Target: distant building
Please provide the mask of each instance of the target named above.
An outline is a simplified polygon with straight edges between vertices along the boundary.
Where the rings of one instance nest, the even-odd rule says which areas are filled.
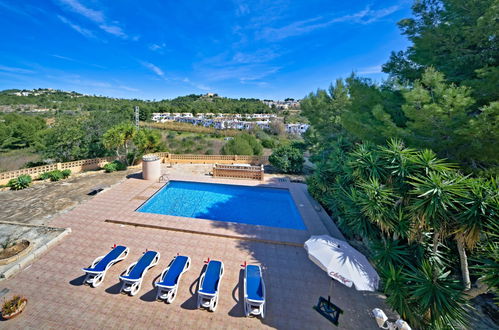
[[[238,114],[217,114],[216,117],[214,113],[197,114],[195,118],[192,113],[152,113],[152,121],[164,123],[165,122],[178,122],[207,127],[213,127],[219,130],[229,129],[244,130],[249,130],[257,126],[264,130],[270,129],[271,120],[278,117],[274,114],[248,114],[244,115]],[[286,124],[285,127],[287,133],[296,135],[305,133],[309,127],[309,124],[298,123],[293,124]],[[253,121],[245,121],[249,119],[253,119]]]

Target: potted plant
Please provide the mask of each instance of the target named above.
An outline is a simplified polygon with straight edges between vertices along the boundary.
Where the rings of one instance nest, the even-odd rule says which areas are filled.
[[[27,299],[23,297],[19,296],[15,296],[9,300],[4,300],[4,303],[2,307],[2,318],[6,319],[10,319],[16,316],[21,313],[24,309],[27,303]]]

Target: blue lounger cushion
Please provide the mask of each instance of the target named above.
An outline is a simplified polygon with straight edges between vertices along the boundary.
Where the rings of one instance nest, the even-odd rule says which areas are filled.
[[[159,285],[169,287],[173,287],[177,284],[179,276],[183,271],[188,261],[188,257],[184,256],[177,256],[174,260],[170,266],[169,270],[167,272],[161,282],[157,283]]]
[[[247,292],[246,292],[248,300],[259,301],[264,301],[265,299],[263,292],[263,283],[261,275],[261,271],[259,266],[251,265],[246,265],[246,288]]]
[[[101,272],[105,271],[109,263],[120,257],[119,256],[126,250],[126,246],[117,246],[114,248],[95,265],[95,267],[91,268],[86,268],[82,269],[85,271],[92,272]]]
[[[202,284],[202,289],[198,291],[205,294],[212,294],[210,295],[216,294],[218,283],[220,279],[220,275],[222,264],[220,261],[215,261],[211,260],[208,264],[205,274],[204,280]]]
[[[144,253],[137,263],[133,268],[128,275],[122,276],[123,279],[134,280],[138,280],[142,277],[144,270],[148,268],[151,264],[157,255],[158,253],[154,251],[146,251],[148,252]]]

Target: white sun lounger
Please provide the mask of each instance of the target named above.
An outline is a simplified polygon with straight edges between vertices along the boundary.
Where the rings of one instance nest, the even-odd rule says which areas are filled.
[[[209,261],[205,271],[200,278],[200,283],[198,291],[197,308],[203,307],[208,309],[213,312],[216,310],[218,304],[219,290],[220,283],[223,276],[224,270],[224,266],[222,261],[211,260]]]
[[[104,279],[108,269],[113,265],[118,262],[125,259],[129,253],[129,249],[124,246],[115,246],[107,255],[96,258],[88,268],[81,269],[87,274],[84,280],[84,283],[88,284],[95,288],[101,284]]]
[[[157,289],[157,294],[156,299],[165,300],[168,304],[174,301],[180,280],[184,272],[186,272],[190,268],[191,258],[184,256],[176,256],[170,263],[166,269],[162,273],[159,280],[155,285]]]
[[[259,315],[264,319],[265,297],[265,286],[262,275],[261,267],[257,265],[248,265],[245,267],[244,286],[244,307],[246,318],[251,314],[254,315]]]
[[[123,282],[121,292],[127,293],[132,296],[136,294],[140,290],[143,279],[148,270],[158,264],[160,257],[160,253],[153,251],[146,251],[138,261],[130,265],[123,275],[120,276],[120,280]]]

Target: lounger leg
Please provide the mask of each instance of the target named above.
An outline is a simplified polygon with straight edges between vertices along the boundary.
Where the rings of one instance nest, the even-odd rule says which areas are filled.
[[[137,282],[136,282],[131,286],[130,295],[133,296],[140,290],[142,280],[141,280]]]
[[[173,288],[175,289],[170,290],[167,297],[166,302],[170,304],[171,303],[175,300],[177,291],[177,287]]]
[[[105,275],[105,273],[102,273],[95,276],[92,281],[92,287],[96,288],[97,287],[103,282]]]
[[[213,297],[211,302],[210,305],[209,309],[211,312],[215,312],[216,309],[218,305],[218,295],[214,297]]]

